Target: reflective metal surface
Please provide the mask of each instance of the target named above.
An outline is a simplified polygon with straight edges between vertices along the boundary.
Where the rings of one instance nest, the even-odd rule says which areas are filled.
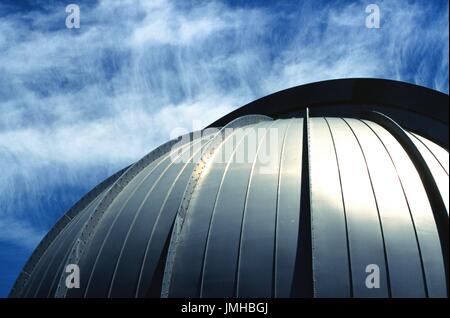
[[[349,260],[351,265],[352,289],[354,297],[389,297],[389,290],[387,282],[387,271],[384,251],[385,245],[377,202],[373,192],[373,184],[369,173],[365,156],[361,149],[360,143],[345,120],[330,117],[327,122],[334,141],[342,189],[342,193],[347,221]],[[368,289],[365,284],[366,273],[365,269],[368,264],[377,264],[380,269],[380,288]]]
[[[424,186],[421,181],[418,173],[405,151],[392,135],[388,134],[382,127],[369,121],[364,122],[373,130],[385,147],[389,154],[394,165],[403,188],[404,193],[407,200],[414,226],[421,255],[424,274],[424,279],[426,282],[426,291],[430,297],[438,297],[446,294],[444,267],[438,234],[429,201]]]
[[[201,136],[193,136],[188,143],[179,144],[180,138],[164,144],[139,161],[108,179],[90,192],[57,223],[33,254],[11,292],[10,297],[291,297],[301,295],[307,297],[447,297],[448,279],[448,217],[448,186],[449,156],[442,126],[435,140],[431,131],[410,131],[389,118],[365,116],[354,104],[351,116],[337,115],[339,109],[333,111],[333,116],[319,115],[319,105],[311,117],[300,106],[295,116],[285,115],[296,110],[291,104],[270,110],[272,117],[247,114],[254,106],[247,106],[237,112],[245,117],[230,117],[220,130]],[[78,264],[80,269],[80,288],[68,288],[65,283],[67,276],[65,269],[68,264]],[[408,116],[408,110],[414,111],[415,125],[423,115],[428,124],[438,119],[423,112],[416,112],[418,104],[397,108],[389,114]],[[374,265],[379,269],[378,288],[369,288],[367,280]],[[330,92],[326,92],[325,103],[331,101]],[[329,84],[315,86],[318,91]],[[434,101],[443,100],[440,94]],[[225,128],[233,129],[228,135]]]

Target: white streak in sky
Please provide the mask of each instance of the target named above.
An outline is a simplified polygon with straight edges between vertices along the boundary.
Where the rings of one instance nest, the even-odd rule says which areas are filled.
[[[48,200],[49,191],[60,190],[57,198],[62,202],[71,202],[76,198],[64,196],[66,186],[94,185],[102,178],[139,158],[156,146],[168,139],[173,129],[180,127],[190,130],[193,120],[199,120],[206,125],[230,111],[250,101],[281,89],[314,81],[345,77],[380,77],[407,81],[448,92],[448,3],[445,11],[437,12],[430,1],[415,2],[405,1],[376,1],[381,10],[381,29],[365,29],[365,2],[322,4],[318,1],[285,3],[280,1],[276,6],[236,8],[220,2],[200,3],[192,7],[182,5],[185,1],[119,1],[105,1],[92,8],[81,7],[81,29],[66,30],[64,5],[48,7],[46,15],[35,11],[24,14],[2,14],[8,8],[0,6],[0,170],[0,240],[11,241],[23,246],[34,246],[44,231],[63,211],[47,212],[48,204],[40,208],[38,202]],[[36,220],[32,229],[26,220]],[[27,209],[36,202],[36,209]]]

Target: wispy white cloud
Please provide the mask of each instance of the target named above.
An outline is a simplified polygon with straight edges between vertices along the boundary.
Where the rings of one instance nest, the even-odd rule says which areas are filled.
[[[39,231],[33,226],[26,222],[21,221],[14,217],[15,218],[3,218],[0,224],[0,241],[4,241],[13,242],[22,247],[26,249],[33,249],[45,233],[43,230]]]
[[[37,233],[54,221],[57,213],[48,213],[49,203],[28,211],[33,203],[48,199],[48,192],[57,189],[63,197],[65,186],[86,188],[115,170],[139,158],[154,147],[168,139],[173,129],[180,127],[191,130],[192,121],[200,121],[206,125],[235,108],[254,99],[284,88],[315,81],[345,77],[381,77],[408,81],[448,92],[448,5],[442,12],[431,2],[391,1],[377,1],[381,10],[382,28],[374,30],[365,28],[365,2],[334,2],[330,4],[314,1],[303,3],[276,3],[271,6],[234,7],[222,2],[198,2],[195,6],[173,1],[104,1],[92,7],[81,7],[81,29],[67,30],[64,24],[66,14],[63,5],[48,6],[44,13],[38,11],[3,14],[0,20],[0,168],[4,172],[0,182],[0,227],[14,229],[3,232],[0,240],[18,240],[22,234],[36,242],[39,236],[18,230],[28,218],[48,220],[35,229]],[[69,196],[59,198],[67,205],[75,199]]]

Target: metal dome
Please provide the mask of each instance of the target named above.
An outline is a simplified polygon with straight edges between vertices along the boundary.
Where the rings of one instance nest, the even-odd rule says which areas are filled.
[[[64,215],[41,242],[25,266],[10,294],[11,297],[446,297],[448,288],[448,204],[449,198],[448,95],[405,83],[371,79],[345,79],[304,85],[271,95],[244,106],[219,120],[203,131],[190,134],[164,144],[137,162],[110,177],[91,191]],[[80,269],[80,288],[67,289],[65,268],[69,264],[78,264]],[[380,288],[366,287],[367,267],[372,263],[380,268]]]

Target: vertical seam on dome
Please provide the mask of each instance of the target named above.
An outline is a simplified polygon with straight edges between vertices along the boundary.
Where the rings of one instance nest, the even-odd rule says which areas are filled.
[[[305,174],[305,179],[306,177],[308,182],[305,191],[307,194],[307,202],[305,203],[307,206],[307,219],[309,226],[307,230],[309,231],[308,236],[309,241],[308,244],[309,252],[308,258],[310,257],[309,263],[310,267],[310,271],[311,279],[313,297],[315,297],[317,292],[316,288],[314,272],[314,252],[313,254],[314,247],[312,243],[313,241],[314,226],[312,220],[312,181],[311,174],[312,170],[311,159],[311,130],[310,121],[309,110],[308,106],[305,110],[305,124],[306,126],[304,131],[306,132],[306,145],[304,146],[306,150],[307,170]],[[302,173],[302,179],[303,177],[303,171]]]
[[[169,141],[156,148],[141,159],[135,163],[125,168],[118,178],[114,179],[111,186],[81,230],[78,238],[72,248],[67,261],[73,262],[78,264],[85,250],[90,243],[93,232],[106,211],[126,185],[128,185],[130,181],[146,167],[165,154],[185,136],[191,136],[195,133],[188,134]],[[55,297],[65,297],[67,293],[67,287],[63,284],[64,278],[64,273],[59,274],[59,283],[55,292]]]
[[[350,124],[343,118],[342,119],[347,125],[350,129],[358,144],[365,162],[366,167],[371,187],[377,211],[378,221],[379,221],[380,229],[382,240],[384,257],[385,261],[386,275],[388,295],[389,298],[392,297],[391,285],[389,269],[389,264],[387,255],[386,244],[384,233],[383,225],[379,209],[377,198],[375,192],[371,174],[368,166],[367,159],[361,144],[356,134]]]
[[[122,214],[126,206],[130,200],[134,195],[142,184],[149,178],[158,167],[162,165],[164,161],[170,160],[170,153],[166,153],[158,158],[159,161],[154,161],[156,164],[151,169],[136,186],[133,190],[128,196],[118,212],[116,214],[105,236],[102,240],[101,246],[98,252],[87,283],[84,293],[84,297],[88,297],[87,296],[92,278],[101,254],[114,226],[119,218]],[[181,145],[180,150],[184,152],[188,147],[188,145]],[[136,176],[147,168],[148,166],[136,174]],[[158,181],[161,176],[160,174],[156,180]],[[170,161],[168,165],[165,169],[171,165]],[[153,184],[151,188],[153,190],[155,184]],[[128,184],[122,188],[124,189]],[[164,169],[162,173],[164,173]]]
[[[27,283],[27,287],[32,287],[33,283],[35,283],[37,279],[40,279],[37,287],[32,290],[30,288],[23,293],[23,297],[36,297],[36,295],[38,291],[41,286],[42,282],[48,271],[48,265],[42,276],[38,277],[36,276],[36,272],[34,272],[40,268],[39,266],[43,266],[45,265],[40,263],[44,261],[48,251],[50,248],[54,247],[57,242],[60,243],[59,247],[58,245],[58,251],[61,246],[61,243],[60,241],[55,239],[58,238],[62,235],[67,232],[67,228],[71,225],[68,222],[65,227],[61,230],[56,237],[47,247],[35,265],[33,269],[33,274],[35,275],[30,275],[30,279]],[[51,258],[50,262],[52,262],[55,256],[53,253],[53,256],[48,256]],[[33,293],[33,296],[30,296],[31,293]]]
[[[33,297],[37,297],[39,291],[45,278],[46,277],[51,265],[54,261],[57,254],[64,244],[65,240],[64,240],[54,253],[52,258],[48,265],[46,270],[42,276],[39,284],[35,291],[35,293]],[[58,269],[60,269],[61,265],[67,257],[70,251],[70,249],[68,249],[64,255],[62,262],[58,265]],[[51,293],[51,291],[55,277],[52,281],[52,284],[48,287],[50,287],[47,293],[47,297],[49,297]],[[76,221],[75,219],[75,224],[71,225],[75,226],[79,224],[81,219],[81,215]],[[87,209],[95,202],[95,198],[86,208]],[[72,231],[76,230],[72,228]],[[69,226],[68,224],[67,229]],[[71,244],[68,245],[71,246]]]
[[[424,158],[414,143],[401,126],[389,117],[379,112],[373,111],[366,114],[368,118],[381,126],[391,133],[404,149],[410,158],[416,168],[423,183],[425,189],[432,209],[435,222],[438,231],[445,270],[447,296],[449,292],[449,220],[445,205],[435,180]]]
[[[409,132],[405,132],[408,136],[412,137],[415,139],[427,149],[435,159],[442,168],[447,175],[448,177],[449,175],[449,174],[435,153],[428,147],[424,141],[423,141],[418,137],[416,135]],[[443,148],[441,149],[445,149],[445,150],[447,149]]]
[[[352,299],[354,295],[353,284],[353,278],[352,267],[350,247],[349,236],[348,225],[348,221],[345,200],[343,190],[341,173],[337,151],[335,142],[332,130],[327,119],[323,117],[327,125],[331,138],[335,155],[335,157],[338,173],[340,189],[344,215],[344,220],[346,236],[347,257],[348,267],[349,278],[350,292],[350,296]]]
[[[109,298],[111,295],[112,289],[115,279],[117,270],[122,257],[125,246],[127,244],[130,233],[131,233],[137,219],[140,214],[145,203],[157,185],[169,169],[174,166],[174,162],[170,161],[169,163],[158,176],[152,184],[150,188],[145,195],[137,210],[134,215],[130,225],[128,229],[123,243],[120,250],[119,255],[117,259],[115,264],[113,273],[108,287],[108,292],[107,297]],[[181,149],[182,153],[176,158],[182,157],[185,152],[189,151],[191,144],[189,144]],[[196,144],[201,143],[201,139],[199,140],[193,141],[192,145]],[[152,172],[157,168],[159,164],[146,176],[149,177]],[[170,154],[168,157],[164,159],[164,161],[168,159],[170,160]],[[146,178],[141,182],[141,186],[145,182]],[[111,227],[115,225],[116,218],[111,226]],[[136,191],[134,191],[129,198],[134,195]],[[122,210],[119,214],[121,214]],[[139,186],[136,187],[139,188]]]
[[[34,266],[32,274],[27,282],[27,287],[32,287],[32,285],[37,279],[41,278],[42,281],[43,277],[36,277],[36,271],[44,260],[44,258],[47,254],[48,250],[52,247],[58,242],[61,243],[55,239],[59,237],[62,235],[66,232],[68,227],[71,223],[67,223],[64,228],[60,231],[53,241],[49,244]],[[33,298],[36,294],[38,289],[40,288],[40,283],[37,288],[33,290],[29,289],[24,291],[26,292],[21,296],[28,298],[30,293],[34,293]],[[47,270],[44,274],[43,276],[45,276],[47,271],[48,271],[48,267]],[[38,282],[41,283],[41,281]]]
[[[128,168],[128,166],[107,178],[91,190],[84,196],[58,220],[51,230],[46,234],[28,260],[10,292],[9,297],[14,297],[23,292],[24,289],[28,286],[34,270],[40,260],[63,230],[64,230],[72,219],[80,212],[93,202],[93,200],[119,178]],[[27,274],[28,277],[25,282],[20,288],[15,284],[22,279],[22,273]],[[75,216],[71,218],[68,214],[75,214]],[[57,231],[58,226],[62,226],[62,228]],[[32,270],[28,270],[30,266]],[[65,221],[67,219],[70,221]],[[39,251],[43,249],[40,253]]]
[[[68,257],[71,250],[71,248],[73,245],[73,243],[69,245],[70,247],[66,252],[66,253],[60,264],[59,264],[57,272],[59,273],[60,272],[62,267],[65,263],[65,262]],[[50,297],[51,296],[51,292],[57,280],[58,275],[55,275],[53,279],[48,293],[48,297]],[[94,212],[95,208],[99,203],[101,200],[103,196],[96,202],[95,201],[95,206],[91,212],[91,214]],[[87,222],[89,218],[90,217],[88,217],[85,222]],[[108,188],[104,190],[107,191],[108,189]],[[101,193],[100,195],[102,195]],[[56,288],[55,289],[56,291]]]
[[[138,189],[150,176],[156,168],[160,166],[163,162],[169,159],[169,155],[168,155],[158,158],[159,160],[154,167],[152,167],[149,173],[145,176],[143,178],[136,186],[133,190],[128,196],[123,204],[122,204],[120,209],[115,215],[110,226],[108,228],[107,232],[103,238],[100,248],[96,255],[94,263],[90,272],[89,278],[85,288],[83,297],[86,298],[88,293],[95,270],[101,254],[115,224],[133,195],[135,194]],[[124,186],[119,193],[121,193],[126,186]],[[115,197],[117,198],[119,194]]]
[[[156,219],[152,228],[152,230],[146,245],[145,252],[143,256],[142,261],[140,268],[138,280],[136,286],[135,297],[138,297],[140,291],[140,287],[144,268],[146,259],[148,254],[148,250],[150,246],[150,242],[152,241],[156,227],[161,217],[161,215],[174,188],[180,177],[185,170],[188,164],[202,149],[202,145],[200,145],[200,149],[195,152],[184,165],[183,167],[177,175],[166,195],[162,204],[160,208]],[[172,225],[169,230],[168,235],[169,236],[165,239],[170,241],[170,234],[172,231],[174,225],[175,217],[172,221]],[[167,252],[166,257],[167,259]]]
[[[245,135],[241,138],[230,156],[230,160],[227,164],[223,173],[218,190],[215,197],[213,208],[210,219],[208,227],[206,240],[203,254],[202,259],[201,269],[200,288],[200,299],[203,293],[203,288],[205,269],[205,262],[207,254],[209,243],[211,226],[214,218],[217,205],[218,198],[222,188],[225,177],[227,173],[238,148],[247,136],[249,132],[245,132]],[[260,126],[257,123],[254,127]]]
[[[226,131],[226,129],[239,127],[260,122],[260,121],[273,120],[272,118],[264,115],[249,115],[235,119],[219,130],[206,145],[199,162],[195,166],[185,190],[182,200],[178,209],[170,241],[164,272],[163,283],[161,293],[161,297],[165,298],[169,297],[170,287],[172,276],[174,263],[176,255],[176,250],[178,246],[179,236],[181,233],[186,215],[189,207],[191,198],[205,166],[207,162],[213,155],[217,147],[221,145],[223,141],[223,135]],[[220,140],[216,138],[220,136]],[[215,145],[218,141],[219,145]]]
[[[428,286],[426,278],[425,269],[424,265],[422,252],[415,222],[411,209],[411,207],[406,194],[403,183],[398,172],[397,166],[396,166],[394,161],[387,147],[380,137],[364,120],[358,119],[360,121],[368,127],[374,134],[379,140],[385,149],[390,159],[395,170],[408,208],[409,214],[412,224],[413,229],[418,250],[420,261],[422,276],[426,298],[430,297],[429,296]]]
[[[295,269],[293,281],[291,288],[291,297],[298,297],[313,298],[315,295],[315,285],[313,267],[313,244],[312,246],[313,227],[311,215],[312,208],[311,205],[311,175],[310,152],[309,108],[304,109],[304,117],[302,123],[302,139],[301,160],[300,193],[299,220],[297,242],[297,249],[295,259]]]
[[[101,196],[103,192],[102,192],[85,206],[83,209],[78,212],[74,219],[79,215],[80,217],[72,222],[67,223],[65,227],[58,234],[57,238],[58,238],[65,233],[69,231],[69,226],[75,226],[79,223],[81,219],[80,213],[90,208],[94,204],[99,202],[95,202]],[[57,248],[57,250],[53,252],[49,263],[42,276],[39,277],[40,279],[38,286],[34,290],[34,294],[33,297],[37,297],[38,293],[47,274],[49,269],[55,258],[57,253],[61,248],[65,241],[63,241]],[[39,266],[41,261],[47,252],[50,247],[54,246],[54,243],[59,242],[59,239],[57,240],[55,239],[47,248],[44,253],[41,257],[36,265],[35,269]],[[47,293],[47,297],[50,297],[52,288],[57,275],[55,275],[53,279],[49,289]],[[62,262],[63,264],[71,249],[68,249],[64,255]],[[31,297],[27,295],[33,291],[29,290],[23,295],[26,297]],[[59,273],[62,264],[59,264],[57,273]],[[30,283],[34,282],[34,278],[28,282]],[[105,190],[103,191],[108,191],[108,186]],[[70,243],[69,246],[73,246]],[[75,221],[75,225],[73,224]]]
[[[282,169],[286,142],[287,133],[292,124],[294,120],[290,119],[288,124],[286,126],[284,133],[282,146],[279,157],[278,177],[277,186],[276,207],[275,213],[274,236],[274,250],[273,254],[272,275],[272,297],[277,297],[277,254],[278,251],[277,246],[278,224],[279,201]]]
[[[235,272],[234,286],[233,291],[234,289],[233,297],[235,298],[239,297],[239,283],[240,263],[241,255],[242,237],[244,226],[245,217],[248,203],[248,198],[251,182],[252,184],[253,174],[254,170],[258,156],[260,148],[262,144],[266,138],[268,132],[266,132],[259,142],[255,154],[254,160],[252,164],[252,168],[249,177],[245,197],[245,202],[241,220],[240,233],[239,238],[239,242],[237,254],[237,264]],[[272,122],[268,129],[274,125]]]
[[[85,220],[83,225],[88,221],[90,217],[94,212],[98,205],[106,194],[110,187],[105,189],[103,193],[99,194],[99,196],[95,199],[99,199],[98,200],[95,204],[95,205],[86,220]],[[80,240],[79,238],[75,240],[75,243],[70,244],[70,247],[66,253],[66,254],[62,260],[58,267],[58,273],[60,272],[68,257],[74,244],[75,244]],[[52,281],[48,296],[50,297],[51,290],[52,290],[56,282],[57,284],[58,277],[59,276],[55,275]],[[75,238],[78,237],[79,233],[81,232],[82,228],[80,228]],[[55,290],[56,292],[56,287]]]

